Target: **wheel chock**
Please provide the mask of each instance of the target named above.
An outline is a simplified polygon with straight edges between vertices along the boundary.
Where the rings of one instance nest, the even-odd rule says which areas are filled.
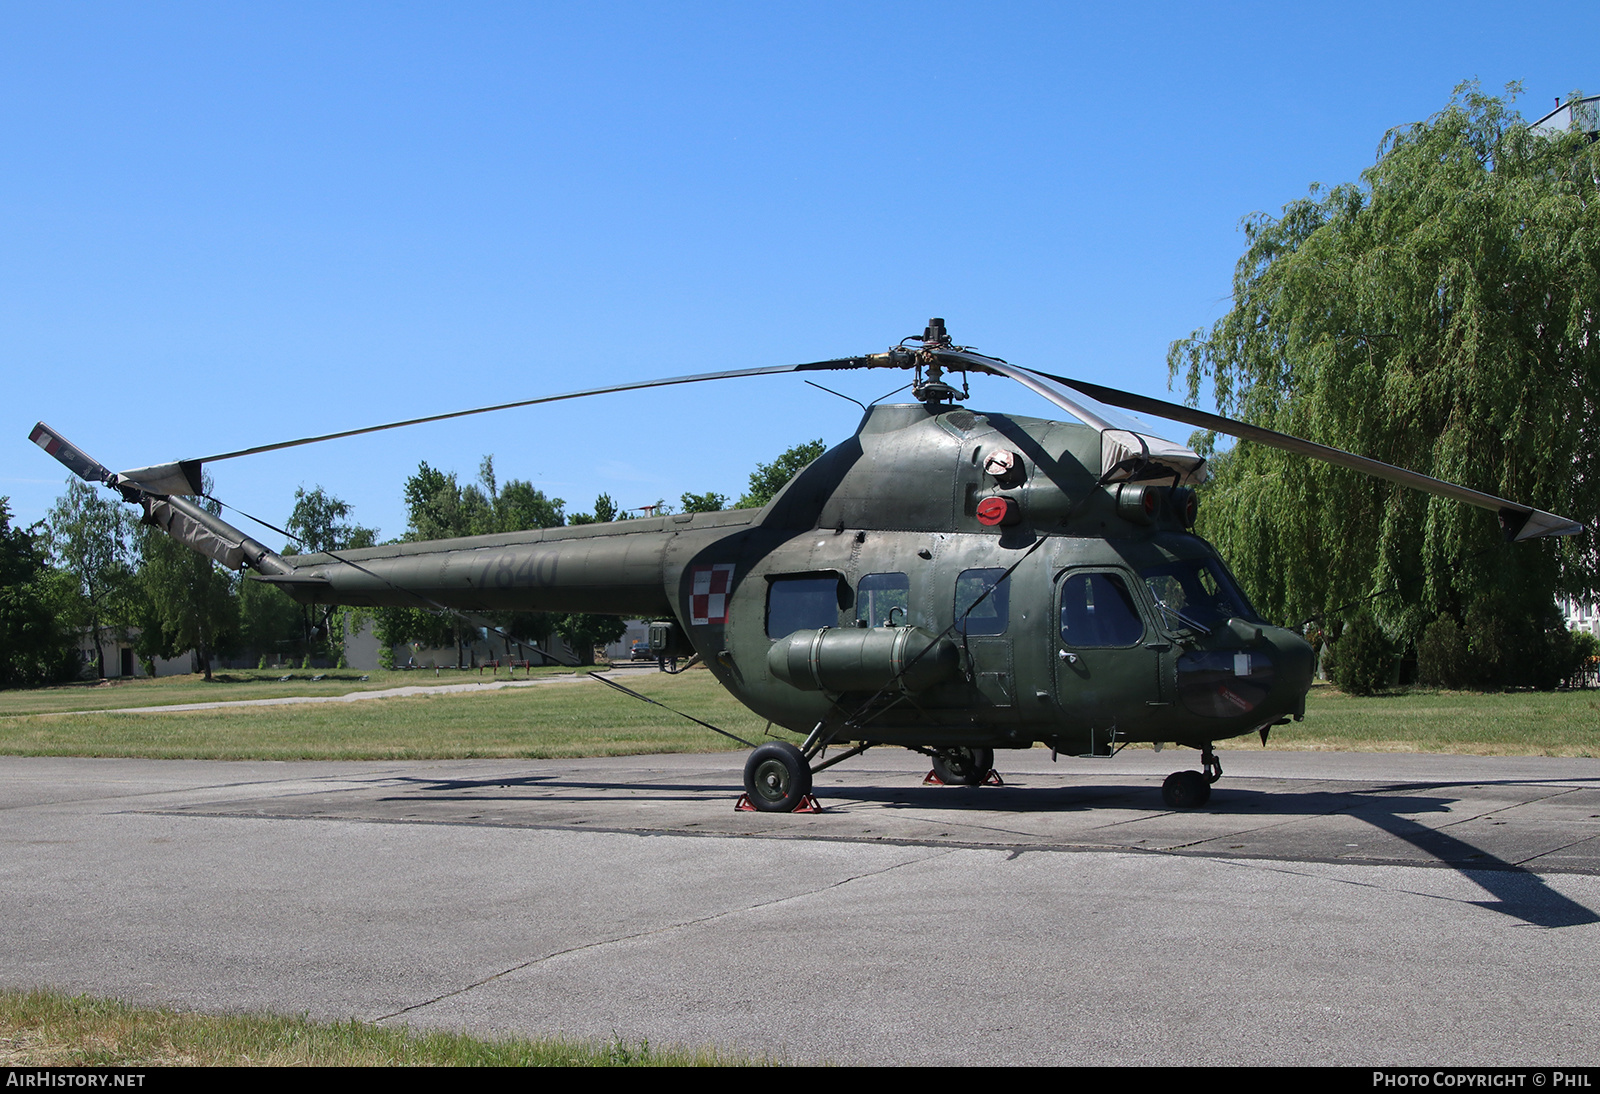
[[[996,786],[1005,786],[1003,780],[996,769],[991,769],[979,785]],[[947,785],[937,774],[935,770],[930,770],[921,782],[923,786],[943,786]]]
[[[796,813],[817,814],[825,811],[814,794],[807,794],[791,812]],[[760,811],[750,802],[749,795],[741,794],[735,805],[735,810],[743,812],[755,812]]]

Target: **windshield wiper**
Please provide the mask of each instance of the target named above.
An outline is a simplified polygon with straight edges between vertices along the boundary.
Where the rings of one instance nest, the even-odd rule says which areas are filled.
[[[1211,629],[1196,621],[1189,618],[1182,613],[1157,599],[1157,607],[1183,625],[1204,635],[1212,634]]]

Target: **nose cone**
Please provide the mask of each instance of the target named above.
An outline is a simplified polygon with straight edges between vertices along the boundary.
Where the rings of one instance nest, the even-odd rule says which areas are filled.
[[[1304,699],[1312,684],[1315,656],[1313,648],[1302,636],[1284,628],[1264,627],[1262,639],[1271,649],[1271,656],[1277,667],[1276,678],[1268,702],[1283,713],[1303,714]]]
[[[1229,629],[1214,634],[1214,645],[1192,649],[1179,658],[1177,665],[1178,693],[1187,712],[1215,721],[1211,730],[1219,735],[1245,732],[1288,715],[1303,714],[1305,696],[1311,684],[1313,650],[1301,636],[1282,628],[1247,623],[1238,619],[1230,621]]]

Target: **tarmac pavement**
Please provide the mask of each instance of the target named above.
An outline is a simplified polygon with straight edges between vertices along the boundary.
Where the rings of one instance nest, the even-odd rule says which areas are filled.
[[[999,755],[1005,787],[922,787],[925,760],[904,751],[875,750],[818,775],[821,815],[735,813],[740,753],[575,760],[289,763],[0,758],[0,985],[41,985],[203,1011],[265,1010],[496,1033],[553,1034],[728,1047],[803,1062],[979,1064],[1278,1063],[1595,1066],[1600,1008],[1593,966],[1600,936],[1600,760],[1241,751],[1221,753],[1228,772],[1206,808],[1177,814],[1162,807],[1159,782],[1194,753],[1129,751],[1112,760],[1051,759],[1043,750]]]

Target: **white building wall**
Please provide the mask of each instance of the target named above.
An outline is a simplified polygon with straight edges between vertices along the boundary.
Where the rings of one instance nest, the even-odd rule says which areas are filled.
[[[1595,603],[1566,599],[1558,600],[1558,605],[1562,611],[1569,629],[1583,631],[1594,634],[1600,634],[1600,606]]]
[[[622,637],[604,648],[606,659],[613,661],[630,661],[632,645],[637,641],[648,641],[649,633],[649,620],[626,620],[627,628]]]

